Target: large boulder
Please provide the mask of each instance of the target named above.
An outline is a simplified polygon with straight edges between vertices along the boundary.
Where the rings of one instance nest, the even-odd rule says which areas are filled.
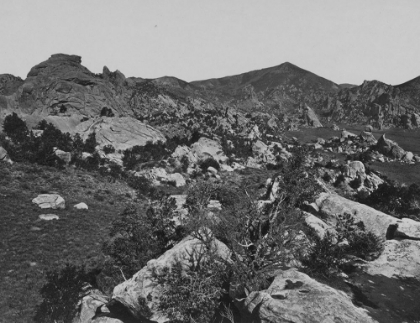
[[[400,159],[404,157],[405,153],[404,149],[403,149],[395,142],[386,138],[384,133],[378,140],[375,149],[379,152],[386,156],[397,159]]]
[[[120,284],[115,287],[112,296],[112,300],[119,303],[124,307],[136,318],[140,320],[144,319],[142,304],[139,303],[139,299],[143,299],[153,315],[148,319],[158,322],[165,322],[168,320],[166,316],[158,312],[157,308],[157,304],[163,288],[153,278],[153,272],[159,273],[165,268],[171,269],[179,260],[186,271],[188,268],[190,257],[198,252],[203,248],[203,244],[200,240],[190,237],[186,237],[171,249],[167,251],[161,256],[154,260],[150,260],[145,267],[138,272],[130,279]],[[230,256],[230,250],[221,242],[215,239],[212,244],[218,255],[227,260]]]
[[[70,162],[72,157],[70,152],[66,152],[62,150],[55,148],[54,153],[57,157],[61,159],[64,163],[68,165]]]
[[[301,273],[294,269],[290,269],[285,271],[280,272],[267,290],[250,293],[247,298],[236,301],[236,305],[240,310],[245,322],[278,323],[284,323],[288,322],[299,323],[356,323],[372,323],[376,321],[371,318],[364,309],[355,306],[352,302],[351,298],[344,293],[316,281],[305,274]]]
[[[165,142],[166,140],[163,134],[159,131],[150,126],[130,117],[113,118],[105,117],[101,117],[96,119],[90,119],[81,123],[75,128],[74,132],[79,133],[85,141],[91,133],[95,133],[98,146],[101,147],[108,145],[112,145],[117,150],[125,150],[133,147],[134,146],[144,146],[148,141],[155,142],[160,141]]]
[[[222,146],[216,141],[205,137],[201,137],[198,141],[191,145],[191,150],[200,160],[204,160],[210,157],[214,159],[219,162],[226,162],[227,158],[223,151]]]
[[[56,194],[41,194],[34,198],[31,202],[36,204],[42,209],[52,208],[53,209],[65,209],[65,201],[60,195]]]
[[[345,176],[353,179],[357,177],[357,176],[366,177],[365,168],[364,164],[360,161],[354,161],[350,162],[346,165],[345,166],[344,172],[343,172]]]
[[[186,146],[177,146],[175,150],[172,154],[171,156],[176,159],[180,163],[182,158],[185,156],[187,158],[190,165],[197,163],[198,159],[196,155],[192,152],[190,148]]]
[[[123,321],[117,318],[115,318],[115,314],[110,312],[106,306],[108,302],[108,297],[98,290],[94,289],[90,289],[87,293],[81,300],[79,305],[79,310],[74,319],[71,323],[123,323]]]
[[[393,226],[397,226],[399,232],[413,238],[420,238],[420,222],[415,221],[407,218],[399,219],[393,217],[361,203],[355,202],[335,194],[325,193],[321,193],[315,202],[319,208],[320,212],[330,219],[330,221],[334,222],[337,216],[347,213],[353,216],[356,221],[361,221],[364,223],[366,230],[374,233],[382,239],[386,238],[389,229]]]

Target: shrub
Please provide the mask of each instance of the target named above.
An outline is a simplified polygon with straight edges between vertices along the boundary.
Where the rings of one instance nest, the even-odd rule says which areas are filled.
[[[113,221],[110,233],[110,240],[104,245],[103,250],[106,255],[110,256],[110,261],[112,266],[118,268],[127,277],[132,275],[146,265],[148,261],[159,256],[165,251],[172,247],[182,236],[182,232],[181,228],[176,228],[173,218],[175,206],[173,201],[163,197],[161,200],[155,201],[146,211],[132,205],[126,208],[122,213],[119,218]]]
[[[145,163],[153,161],[159,161],[170,156],[170,152],[166,148],[164,143],[160,141],[154,143],[150,141],[144,146],[135,146],[130,149],[124,150],[122,161],[123,161],[123,165],[126,169],[130,170],[134,169],[137,164],[141,163]]]
[[[326,232],[325,236],[321,239],[314,233],[309,235],[313,243],[307,256],[303,258],[303,264],[307,267],[307,271],[310,273],[327,277],[337,272],[343,265],[348,256],[355,256],[367,260],[371,260],[378,256],[383,246],[381,239],[371,232],[366,232],[363,222],[355,222],[354,218],[349,214],[346,213],[337,217],[337,220],[334,233]]]
[[[155,280],[163,286],[162,296],[159,298],[158,309],[167,315],[171,322],[183,323],[190,322],[200,322],[207,323],[212,322],[221,300],[222,296],[227,293],[225,281],[227,281],[227,269],[225,265],[212,259],[203,259],[198,256],[198,260],[194,255],[190,255],[188,268],[185,269],[179,261],[170,269],[164,268],[162,273],[154,273]]]
[[[20,119],[16,113],[11,114],[13,115],[9,115],[5,117],[3,125],[3,129],[4,133],[8,136],[15,142],[21,142],[25,140],[29,133],[28,129],[25,122],[21,119]]]
[[[111,145],[107,145],[103,147],[103,150],[105,154],[110,154],[115,152],[115,148]]]
[[[43,300],[41,304],[37,306],[34,321],[38,323],[53,323],[58,322],[69,323],[73,322],[75,315],[78,310],[77,305],[79,301],[83,296],[83,288],[88,284],[95,284],[94,276],[90,273],[87,273],[83,267],[75,267],[77,266],[67,264],[65,267],[60,270],[52,270],[47,272],[46,277],[47,281],[40,291]]]
[[[93,132],[89,134],[83,146],[83,151],[86,152],[91,153],[93,154],[97,145],[95,132]]]

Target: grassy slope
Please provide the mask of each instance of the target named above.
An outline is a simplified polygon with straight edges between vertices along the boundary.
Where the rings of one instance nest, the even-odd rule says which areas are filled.
[[[34,312],[34,307],[40,300],[39,289],[42,285],[45,271],[52,267],[66,262],[81,263],[100,255],[101,244],[108,236],[108,229],[111,222],[132,199],[134,192],[123,183],[109,183],[106,179],[84,171],[72,169],[60,170],[53,168],[34,165],[18,164],[10,166],[0,162],[0,296],[0,322],[30,322]],[[66,200],[66,210],[41,209],[30,201],[40,193],[57,192]],[[38,215],[52,213],[59,216],[60,220],[48,221],[39,220]],[[89,210],[76,210],[72,206],[83,201],[89,206]]]

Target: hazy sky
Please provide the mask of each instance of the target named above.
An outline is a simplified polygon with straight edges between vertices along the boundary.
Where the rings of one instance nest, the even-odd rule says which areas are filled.
[[[377,79],[389,84],[399,84],[420,75],[420,0],[414,0],[272,0],[234,0],[169,0],[165,1],[155,0],[38,0],[1,0],[0,39],[0,73],[10,73],[25,78],[31,67],[45,60],[54,52],[82,55],[82,64],[95,73],[101,72],[104,64],[112,70],[118,69],[126,75],[152,78],[169,75],[189,81],[231,75],[277,65],[288,61],[338,83],[350,83],[359,84],[365,80]]]

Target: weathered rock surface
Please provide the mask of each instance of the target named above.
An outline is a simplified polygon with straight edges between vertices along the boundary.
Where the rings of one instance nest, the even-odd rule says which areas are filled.
[[[0,162],[6,162],[10,164],[13,164],[13,162],[8,155],[7,151],[2,147],[0,145]]]
[[[64,162],[67,164],[69,164],[71,160],[71,154],[70,152],[66,152],[62,150],[59,149],[55,149],[54,154]]]
[[[80,309],[77,314],[72,323],[123,323],[123,321],[112,317],[114,315],[105,307],[108,302],[108,298],[102,293],[98,290],[93,289],[89,291],[87,295],[80,301]]]
[[[319,127],[323,127],[323,126],[319,120],[317,115],[316,114],[313,109],[312,109],[307,105],[305,106],[304,117],[306,122],[309,126],[317,128]]]
[[[420,222],[415,221],[407,218],[398,219],[365,205],[347,199],[335,194],[321,193],[316,203],[319,208],[320,212],[329,217],[333,222],[337,215],[341,215],[347,213],[353,216],[356,221],[361,221],[364,223],[366,230],[371,231],[383,239],[385,239],[390,225],[398,225],[398,231],[405,234],[410,237],[416,238],[420,238]]]
[[[227,158],[224,153],[221,145],[216,141],[205,137],[201,137],[198,141],[191,145],[191,150],[200,160],[204,160],[210,157],[214,159],[219,162],[224,162]]]
[[[164,322],[168,320],[163,314],[158,312],[156,303],[159,298],[162,289],[153,278],[152,271],[160,272],[164,268],[171,268],[178,260],[187,270],[189,256],[196,254],[203,246],[201,241],[190,237],[186,237],[178,244],[158,258],[154,260],[149,261],[146,266],[137,273],[130,279],[116,286],[113,291],[112,300],[118,302],[124,306],[132,315],[138,319],[144,319],[141,308],[138,301],[142,297],[152,312],[152,316],[150,320],[158,322]],[[215,239],[214,245],[215,249],[220,256],[226,259],[229,257],[230,253],[227,247],[222,243]]]
[[[55,220],[59,220],[59,216],[58,216],[54,214],[41,214],[40,216],[39,214],[39,219],[42,220],[48,221]]]
[[[117,150],[125,150],[137,145],[144,146],[148,140],[153,142],[160,141],[165,142],[166,140],[163,134],[159,131],[150,126],[130,117],[113,118],[105,117],[101,117],[96,119],[91,119],[81,123],[75,128],[74,132],[80,134],[85,141],[93,131],[96,135],[96,140],[99,146],[112,145]]]
[[[372,275],[383,275],[389,277],[394,277],[405,278],[410,277],[415,278],[420,281],[420,241],[406,240],[387,240],[384,246],[384,250],[380,256],[380,257],[373,261],[368,263],[365,267],[366,272]]]
[[[65,207],[65,201],[60,195],[56,194],[41,194],[32,200],[32,204],[33,203],[37,204],[40,208],[44,209],[48,208],[57,209],[64,209]]]
[[[193,153],[189,147],[185,146],[178,146],[172,154],[171,156],[176,159],[177,159],[179,163],[183,157],[186,156],[190,165],[193,164],[195,164],[198,160],[197,156]]]
[[[368,323],[377,322],[368,315],[366,311],[355,306],[347,295],[328,286],[318,282],[308,276],[293,269],[289,269],[280,273],[274,280],[270,287],[264,291],[250,293],[248,297],[236,303],[245,319],[246,322],[258,321],[264,323],[317,323],[321,322],[326,323]]]
[[[80,210],[87,210],[88,208],[87,204],[83,202],[79,203],[75,205],[74,206],[75,209]]]
[[[392,158],[399,159],[403,158],[406,153],[397,143],[386,138],[385,139],[385,134],[384,134],[378,139],[377,144],[375,147],[376,150],[384,155]]]

